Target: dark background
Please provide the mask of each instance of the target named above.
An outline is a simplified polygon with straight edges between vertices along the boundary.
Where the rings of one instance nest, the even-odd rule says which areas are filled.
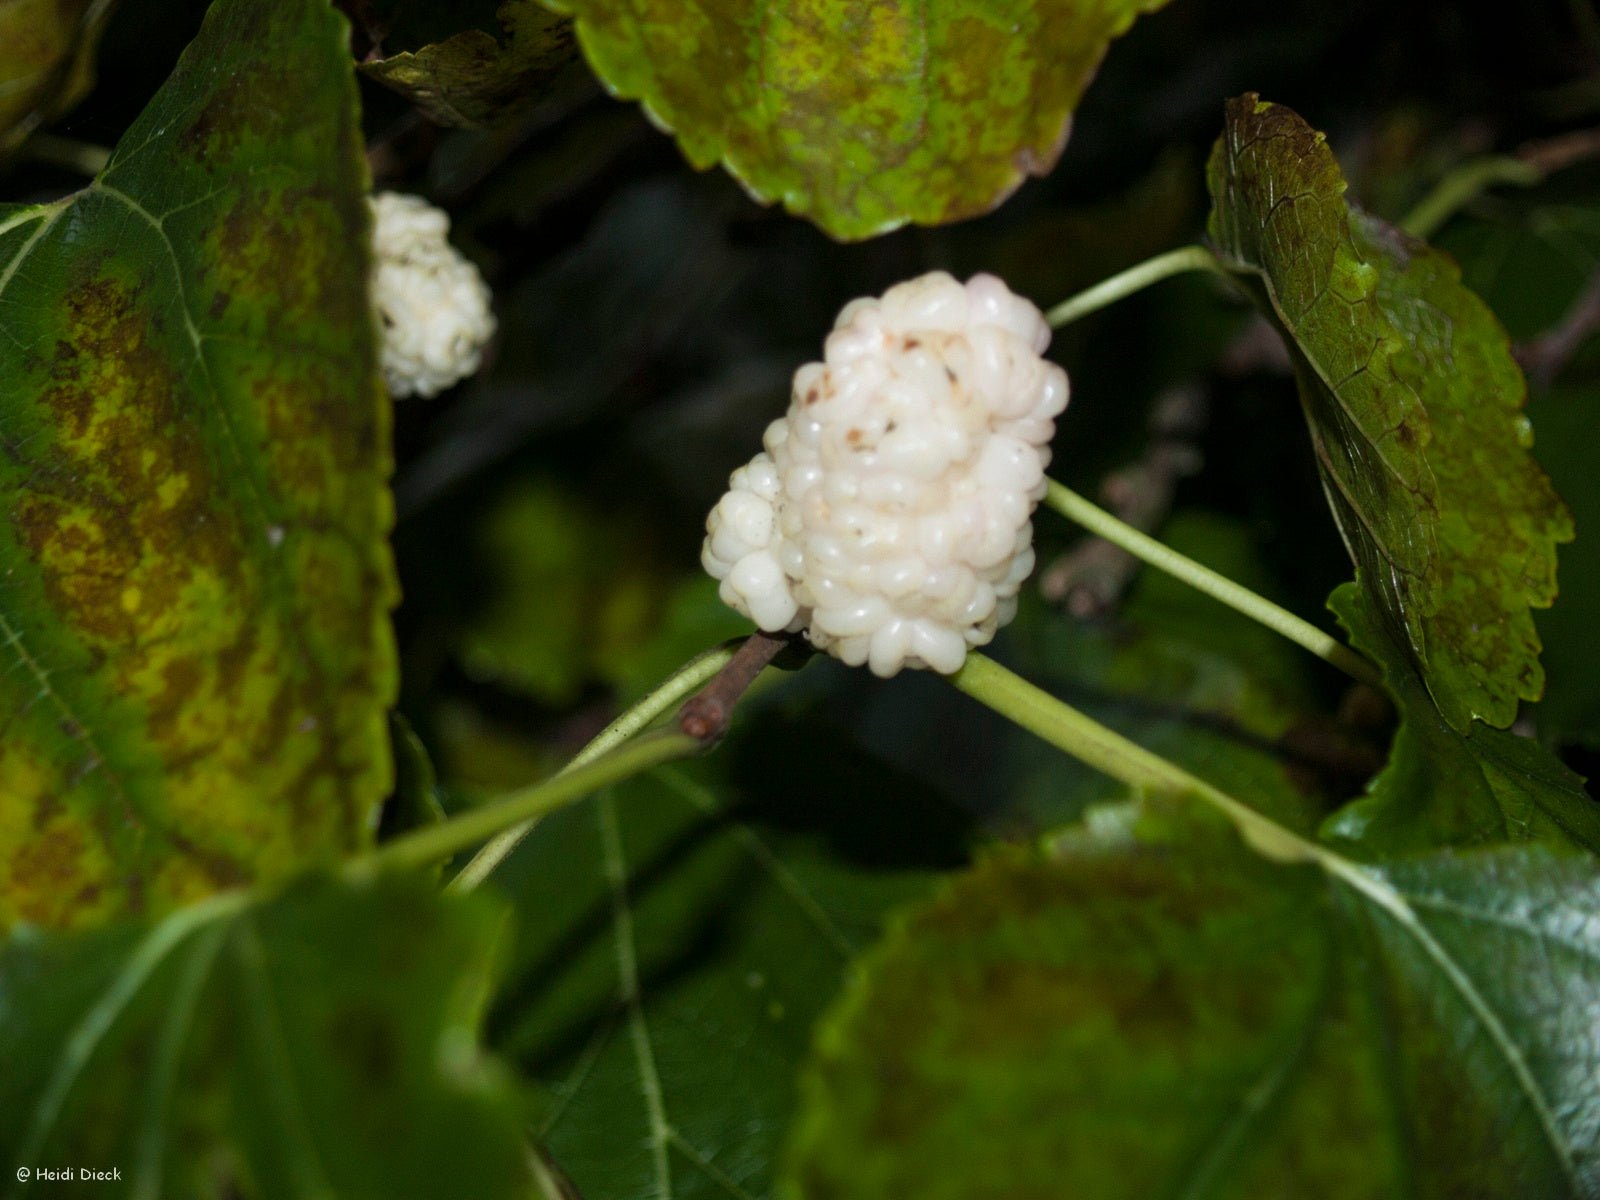
[[[1201,237],[1206,209],[1203,166],[1227,97],[1249,90],[1292,107],[1329,135],[1361,204],[1395,219],[1455,162],[1600,123],[1600,20],[1587,0],[1538,0],[1495,12],[1456,3],[1176,0],[1113,46],[1057,169],[981,220],[842,246],[787,215],[755,205],[723,172],[694,173],[633,106],[608,99],[580,62],[528,111],[493,133],[432,129],[382,87],[362,82],[378,185],[424,192],[453,212],[458,243],[482,265],[495,290],[502,332],[486,372],[442,398],[397,406],[396,547],[406,599],[398,614],[406,713],[462,796],[525,781],[578,743],[632,694],[693,651],[742,627],[716,606],[696,567],[704,512],[786,402],[788,375],[810,357],[843,301],[929,269],[993,270],[1045,307],[1127,264]],[[1084,491],[1148,451],[1151,407],[1178,389],[1202,411],[1191,440],[1205,466],[1178,485],[1173,506],[1197,553],[1230,556],[1269,594],[1309,616],[1351,571],[1321,496],[1303,423],[1281,360],[1252,336],[1246,311],[1203,279],[1174,281],[1064,332],[1052,352],[1070,371],[1074,397],[1056,444],[1056,473]],[[1027,824],[1058,813],[1027,798],[1031,750],[928,678],[881,684],[828,667],[807,672],[798,690],[812,710],[965,806]],[[1532,193],[1485,196],[1440,235],[1519,340],[1555,325],[1600,262],[1600,212],[1592,169],[1578,165]],[[198,24],[203,4],[124,0],[104,40],[100,88],[55,132],[108,146],[158,86]],[[1565,603],[1551,626],[1552,701],[1524,721],[1582,768],[1599,733],[1584,664],[1600,599],[1600,569],[1581,548],[1564,555]],[[1065,688],[1117,690],[1078,666],[1124,644],[1140,621],[1116,608],[1068,635],[1037,631],[1069,619],[1033,601],[999,649],[1022,669]],[[1580,457],[1600,395],[1593,357],[1580,354],[1532,399],[1541,452],[1582,519],[1593,504]],[[1352,718],[1342,684],[1315,664],[1296,667],[1295,704],[1354,738],[1352,761],[1317,750],[1316,789],[1328,804],[1353,790],[1384,737],[1381,719]],[[389,51],[461,27],[455,8],[399,4]],[[46,165],[13,167],[10,195],[52,195],[78,182]],[[1075,537],[1054,518],[1036,519],[1044,564]],[[1144,691],[1146,723],[1189,721],[1181,695],[1168,704]]]

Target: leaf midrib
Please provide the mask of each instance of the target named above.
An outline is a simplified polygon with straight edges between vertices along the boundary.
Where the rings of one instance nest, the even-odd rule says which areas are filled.
[[[130,1004],[171,954],[191,936],[212,922],[229,919],[241,911],[246,899],[242,893],[225,893],[177,911],[151,928],[129,955],[67,1038],[54,1070],[33,1110],[34,1114],[16,1160],[27,1164],[38,1158],[56,1124],[67,1099],[96,1050]]]
[[[1502,1019],[1473,982],[1469,973],[1454,959],[1420,919],[1411,904],[1411,898],[1365,868],[1326,850],[1318,861],[1333,882],[1340,883],[1386,914],[1422,951],[1464,1003],[1512,1073],[1574,1193],[1579,1192],[1581,1181],[1571,1146],[1563,1136],[1552,1105],[1534,1077],[1522,1048],[1512,1039]]]
[[[1572,1147],[1563,1136],[1552,1105],[1534,1077],[1523,1052],[1510,1035],[1500,1016],[1476,988],[1469,974],[1433,936],[1411,906],[1408,896],[1374,870],[1344,857],[1320,843],[1309,840],[1204,781],[1180,772],[1188,781],[1188,790],[1227,817],[1248,847],[1270,861],[1304,863],[1317,866],[1332,883],[1345,887],[1367,905],[1387,913],[1401,931],[1414,942],[1464,1003],[1509,1068],[1575,1194],[1581,1183]]]

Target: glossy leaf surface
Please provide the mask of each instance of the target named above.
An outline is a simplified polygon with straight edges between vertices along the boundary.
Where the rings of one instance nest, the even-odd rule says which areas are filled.
[[[824,1024],[794,1141],[788,1195],[810,1199],[1069,1195],[1346,1198],[1593,1195],[1600,1184],[1600,1040],[1589,1017],[1600,982],[1600,878],[1590,858],[1511,848],[1416,858],[1384,869],[1267,860],[1246,849],[1226,826],[1163,808],[1106,810],[1044,852],[1000,854],[904,918]]]

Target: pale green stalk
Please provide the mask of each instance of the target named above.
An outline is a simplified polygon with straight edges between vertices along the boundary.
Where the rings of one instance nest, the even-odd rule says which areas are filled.
[[[699,742],[670,728],[646,734],[576,767],[569,767],[550,779],[454,817],[443,823],[415,830],[347,863],[346,871],[360,877],[376,872],[420,869],[438,863],[505,830],[525,827],[543,816],[582,799],[596,791],[663,764],[697,754],[703,747]]]
[[[1302,861],[1317,858],[1321,851],[1210,784],[1109,729],[979,653],[970,653],[961,669],[948,679],[952,684],[988,708],[1091,767],[1141,793],[1203,799],[1229,817],[1251,845],[1264,854],[1283,860]]]
[[[1542,181],[1546,173],[1537,166],[1514,156],[1490,156],[1467,160],[1445,175],[1425,197],[1399,222],[1400,228],[1418,238],[1428,239],[1454,215],[1488,189],[1501,185],[1532,186]]]
[[[1049,480],[1044,505],[1144,562],[1179,579],[1203,593],[1280,634],[1359,681],[1375,685],[1380,682],[1378,673],[1366,659],[1324,631],[1223,575],[1175,551],[1124,522],[1054,480]]]
[[[577,753],[556,778],[589,764],[631,739],[701,688],[732,658],[738,644],[731,641],[704,653],[687,663],[645,697],[619,716]],[[542,812],[499,833],[470,860],[448,886],[450,890],[470,890],[486,879],[532,830]]]
[[[1209,249],[1200,245],[1191,245],[1160,254],[1110,277],[1057,305],[1045,315],[1052,328],[1060,328],[1163,280],[1184,273],[1200,270],[1223,273],[1225,269]]]

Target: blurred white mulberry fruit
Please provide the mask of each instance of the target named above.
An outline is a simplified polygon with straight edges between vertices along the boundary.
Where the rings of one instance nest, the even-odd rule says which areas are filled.
[[[484,349],[496,330],[490,291],[478,270],[448,242],[449,215],[417,196],[387,192],[371,197],[374,220],[373,300],[382,324],[381,367],[392,397],[431,397],[478,371]]]
[[[1055,420],[1069,398],[1063,369],[1041,358],[1051,334],[1040,311],[991,275],[977,275],[964,285],[939,271],[895,286],[880,298],[856,299],[842,310],[825,345],[825,360],[797,370],[788,414],[767,427],[763,452],[731,476],[730,489],[709,515],[702,558],[724,601],[768,632],[805,630],[814,646],[884,677],[910,665],[950,673],[1015,615],[1017,591],[1034,566],[1031,514],[1043,495]]]

